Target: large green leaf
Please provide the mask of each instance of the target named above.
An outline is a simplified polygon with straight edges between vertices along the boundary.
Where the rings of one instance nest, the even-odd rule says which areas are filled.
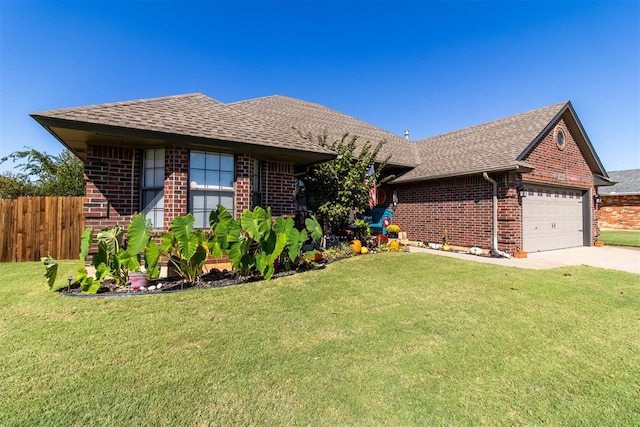
[[[255,257],[256,267],[264,276],[265,280],[269,280],[272,276],[274,272],[274,265],[275,261],[280,255],[287,244],[287,235],[283,232],[278,234],[272,234],[267,243],[264,245],[266,250],[257,253]]]
[[[241,228],[239,223],[234,220],[223,222],[221,222],[216,225],[214,230],[215,236],[210,246],[212,254],[215,258],[220,258],[229,248],[232,244],[238,242],[241,236]]]
[[[81,239],[81,248],[79,256],[80,261],[85,261],[89,253],[91,245],[93,234],[93,230],[89,227],[87,227],[82,234]]]
[[[232,216],[224,206],[218,205],[215,211],[210,212],[209,220],[210,230],[215,231],[218,225],[223,225],[221,226],[226,227],[230,222],[234,221]]]
[[[301,252],[302,247],[308,238],[307,232],[304,230],[300,231],[294,228],[287,233],[288,247],[288,254],[289,258],[293,261],[297,260],[298,257]]]
[[[278,217],[275,222],[272,230],[276,233],[283,233],[287,234],[291,230],[295,228],[295,223],[292,218]]]
[[[172,222],[170,229],[173,232],[176,243],[177,241],[178,257],[185,259],[190,259],[195,253],[199,245],[198,238],[192,233],[195,222],[195,217],[190,213],[185,216],[177,216]]]
[[[103,245],[108,254],[116,254],[122,246],[122,240],[124,232],[123,228],[121,226],[117,225],[111,228],[106,228],[102,230],[98,233],[97,238],[98,243]]]
[[[47,257],[43,257],[41,260],[45,268],[45,276],[48,285],[51,290],[54,285],[56,279],[58,268],[58,262],[49,255],[48,253]]]
[[[110,263],[109,255],[104,244],[99,242],[98,247],[98,252],[92,256],[92,264],[95,268],[96,267],[101,264],[105,264],[105,265]]]
[[[258,206],[253,211],[245,210],[242,214],[240,220],[243,231],[252,239],[258,242],[267,238],[271,230],[272,222],[270,208],[264,209]]]
[[[148,278],[157,278],[160,273],[159,259],[161,254],[160,248],[154,239],[151,239],[147,245],[145,249],[144,257],[145,261],[146,274]]]
[[[248,252],[252,241],[248,239],[240,239],[240,240],[232,244],[227,251],[227,253],[234,269],[239,270],[241,274],[247,274],[255,264],[255,257]]]
[[[140,259],[139,254],[130,252],[129,250],[121,250],[116,257],[119,261],[120,266],[121,265],[129,271],[138,271],[140,268]]]
[[[313,241],[317,243],[323,235],[323,231],[321,226],[315,217],[305,218],[305,225],[307,230],[310,234]]]
[[[127,230],[127,250],[132,254],[138,254],[142,252],[150,239],[152,228],[151,222],[141,212],[132,218]]]

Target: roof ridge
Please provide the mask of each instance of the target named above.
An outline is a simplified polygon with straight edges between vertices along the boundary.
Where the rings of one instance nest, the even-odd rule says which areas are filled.
[[[570,101],[564,101],[559,103],[551,104],[546,106],[533,109],[523,112],[512,115],[506,116],[493,120],[488,121],[447,132],[415,140],[416,143],[419,143],[428,140],[436,138],[448,136],[453,134],[460,133],[464,131],[501,122],[518,118],[523,116],[532,114],[537,112],[555,107],[563,107],[570,103]]]
[[[79,107],[69,107],[43,111],[34,114],[43,114],[51,111],[62,112],[81,109],[85,110],[90,109],[97,109],[110,108],[116,106],[128,106],[163,100],[166,100],[202,96],[214,101],[222,104],[221,102],[200,92],[191,92],[193,93],[179,94],[159,97],[143,98],[131,100],[86,105]]]

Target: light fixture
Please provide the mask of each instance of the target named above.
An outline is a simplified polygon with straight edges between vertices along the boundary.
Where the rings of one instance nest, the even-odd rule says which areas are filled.
[[[596,204],[600,204],[602,201],[602,200],[600,195],[596,194],[594,197],[594,201]]]
[[[525,198],[527,195],[527,190],[525,187],[521,186],[519,187],[518,188],[518,196],[521,198]]]

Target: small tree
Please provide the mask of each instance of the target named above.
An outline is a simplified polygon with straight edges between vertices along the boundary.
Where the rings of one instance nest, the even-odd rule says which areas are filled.
[[[83,196],[85,192],[85,184],[83,176],[84,166],[81,160],[68,150],[65,150],[57,156],[37,151],[32,148],[14,152],[0,159],[0,164],[10,160],[14,161],[25,161],[15,167],[21,172],[15,173],[7,173],[0,175],[0,197],[7,198],[16,198],[22,196]]]
[[[311,209],[320,213],[323,219],[333,227],[339,227],[346,223],[352,212],[359,213],[364,212],[369,206],[369,192],[372,185],[378,186],[391,179],[392,175],[381,178],[381,174],[390,157],[386,158],[375,167],[376,160],[381,149],[386,141],[380,141],[374,146],[368,141],[358,147],[357,141],[360,137],[346,133],[339,139],[329,142],[326,130],[322,135],[314,137],[310,135],[302,136],[310,141],[314,141],[338,154],[336,159],[313,166],[308,174],[303,178],[308,204]]]

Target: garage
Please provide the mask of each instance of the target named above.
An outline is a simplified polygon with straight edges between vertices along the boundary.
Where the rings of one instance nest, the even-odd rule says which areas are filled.
[[[523,218],[523,250],[527,252],[545,251],[572,247],[583,246],[585,241],[584,212],[583,200],[585,192],[579,189],[572,189],[526,185],[526,197],[522,198]]]

